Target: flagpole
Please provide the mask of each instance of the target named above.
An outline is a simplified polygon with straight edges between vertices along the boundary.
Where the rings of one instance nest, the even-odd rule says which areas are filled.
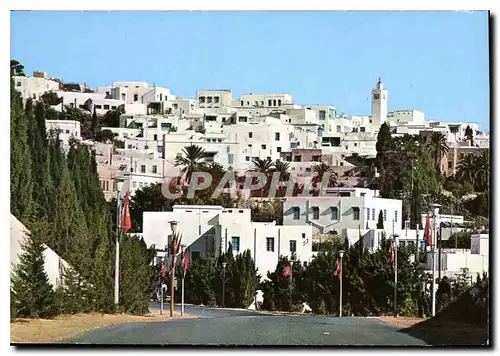
[[[181,291],[181,316],[185,315],[184,314],[184,291],[185,275],[184,256],[184,251],[185,245],[181,245],[181,250],[183,266],[184,271],[183,272],[182,282]]]
[[[114,298],[114,302],[117,309],[119,305],[119,254],[120,248],[119,249],[120,222],[120,209],[121,211],[120,197],[121,189],[123,185],[123,182],[116,182],[117,190],[117,195],[116,197],[117,201],[116,206],[117,210],[116,219],[116,232],[115,255],[115,283]]]
[[[394,243],[395,245],[393,251],[394,249],[394,316],[396,317],[398,316],[397,307],[397,285],[398,281],[397,277],[397,252],[398,248],[397,239],[399,237],[397,234],[393,235],[394,239]]]
[[[431,206],[433,209],[433,226],[432,249],[432,265],[433,263],[432,270],[432,289],[431,294],[432,292],[432,317],[436,316],[435,315],[436,309],[436,295],[435,291],[436,287],[436,277],[435,279],[436,271],[436,218],[439,210],[440,204],[432,204]]]
[[[340,285],[339,302],[339,317],[342,317],[342,296],[343,292],[342,279],[342,264],[344,251],[342,250],[339,251],[340,257],[340,272],[339,281]]]

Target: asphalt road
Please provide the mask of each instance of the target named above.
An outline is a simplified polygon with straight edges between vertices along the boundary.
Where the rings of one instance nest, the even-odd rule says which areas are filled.
[[[241,310],[215,309],[211,308],[186,306],[185,313],[196,314],[201,317],[194,319],[178,319],[164,322],[139,323],[115,325],[84,333],[65,341],[72,344],[159,345],[233,345],[249,346],[256,345],[260,346],[301,345],[307,346],[320,345],[342,345],[379,346],[406,345],[410,346],[425,345],[425,342],[400,332],[401,328],[396,327],[375,319],[354,317],[300,316],[266,315],[256,312]],[[160,307],[153,305],[155,309]],[[164,309],[168,312],[168,306]]]

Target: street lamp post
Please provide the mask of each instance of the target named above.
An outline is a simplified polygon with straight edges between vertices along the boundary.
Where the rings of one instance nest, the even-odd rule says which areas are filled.
[[[177,221],[169,221],[170,224],[172,232],[171,250],[172,262],[171,268],[170,285],[171,296],[170,307],[170,317],[173,317],[174,313],[174,289],[175,267],[175,243],[177,233],[178,223]]]
[[[185,287],[184,289],[185,283],[185,271],[183,270],[182,282],[181,291],[181,316],[185,315],[184,314],[184,295]],[[181,245],[182,261],[184,261],[184,250],[186,246],[186,245],[183,244]]]
[[[431,206],[433,209],[433,228],[432,251],[432,285],[431,290],[432,296],[431,294],[432,306],[432,316],[435,317],[436,305],[436,219],[439,212],[440,204],[432,204]]]
[[[397,234],[393,234],[394,240],[394,303],[393,301],[394,307],[394,316],[396,317],[398,316],[397,307],[397,259],[398,243],[398,239],[399,235]]]
[[[223,272],[222,287],[222,306],[225,307],[225,270],[227,263],[228,262],[223,262],[222,264],[223,268]]]
[[[120,241],[119,242],[120,232],[120,220],[121,200],[120,196],[123,185],[123,181],[116,181],[117,192],[116,199],[117,200],[116,205],[117,210],[116,219],[116,233],[115,256],[115,283],[114,298],[114,302],[117,309],[119,305],[119,257],[120,249],[119,245]]]
[[[344,251],[342,250],[339,251],[340,258],[340,262],[341,266],[339,280],[340,287],[339,300],[339,317],[342,317],[342,277],[342,268],[343,264],[342,263]]]

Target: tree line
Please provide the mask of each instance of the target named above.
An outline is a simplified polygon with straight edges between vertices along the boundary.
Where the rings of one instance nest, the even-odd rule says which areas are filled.
[[[14,60],[11,64],[11,115],[10,210],[26,227],[31,232],[23,243],[24,249],[17,267],[13,270],[11,285],[11,304],[13,315],[19,317],[52,316],[60,312],[73,313],[84,311],[116,312],[113,297],[114,286],[115,224],[113,210],[105,200],[100,188],[94,151],[85,144],[71,139],[68,147],[63,147],[57,131],[47,131],[46,122],[52,110],[43,100],[35,102],[29,99],[24,102],[20,94],[15,88],[12,76],[19,73],[19,63]],[[135,313],[146,313],[155,271],[150,264],[152,253],[140,239],[126,235],[121,246],[121,269],[120,310]],[[73,267],[63,272],[62,284],[55,291],[48,282],[41,254],[44,245],[48,246]],[[78,298],[78,303],[68,302]]]

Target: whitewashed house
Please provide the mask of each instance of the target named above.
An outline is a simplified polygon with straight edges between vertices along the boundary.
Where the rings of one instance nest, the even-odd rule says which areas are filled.
[[[13,76],[14,85],[15,89],[20,92],[24,100],[31,98],[35,100],[39,100],[44,93],[52,91],[55,92],[59,90],[60,84],[58,81],[53,80],[49,78],[46,72],[34,72],[32,77],[20,76]]]
[[[267,277],[267,272],[274,271],[280,255],[307,263],[312,260],[312,228],[306,225],[282,226],[271,223],[251,222],[251,209],[225,208],[218,206],[183,206],[175,205],[172,212],[145,212],[143,216],[143,237],[148,246],[155,245],[157,249],[164,250],[171,238],[171,228],[169,222],[174,220],[179,222],[178,229],[182,235],[182,242],[186,247],[192,261],[200,256],[217,257],[231,246],[234,255],[249,250],[263,279]]]

